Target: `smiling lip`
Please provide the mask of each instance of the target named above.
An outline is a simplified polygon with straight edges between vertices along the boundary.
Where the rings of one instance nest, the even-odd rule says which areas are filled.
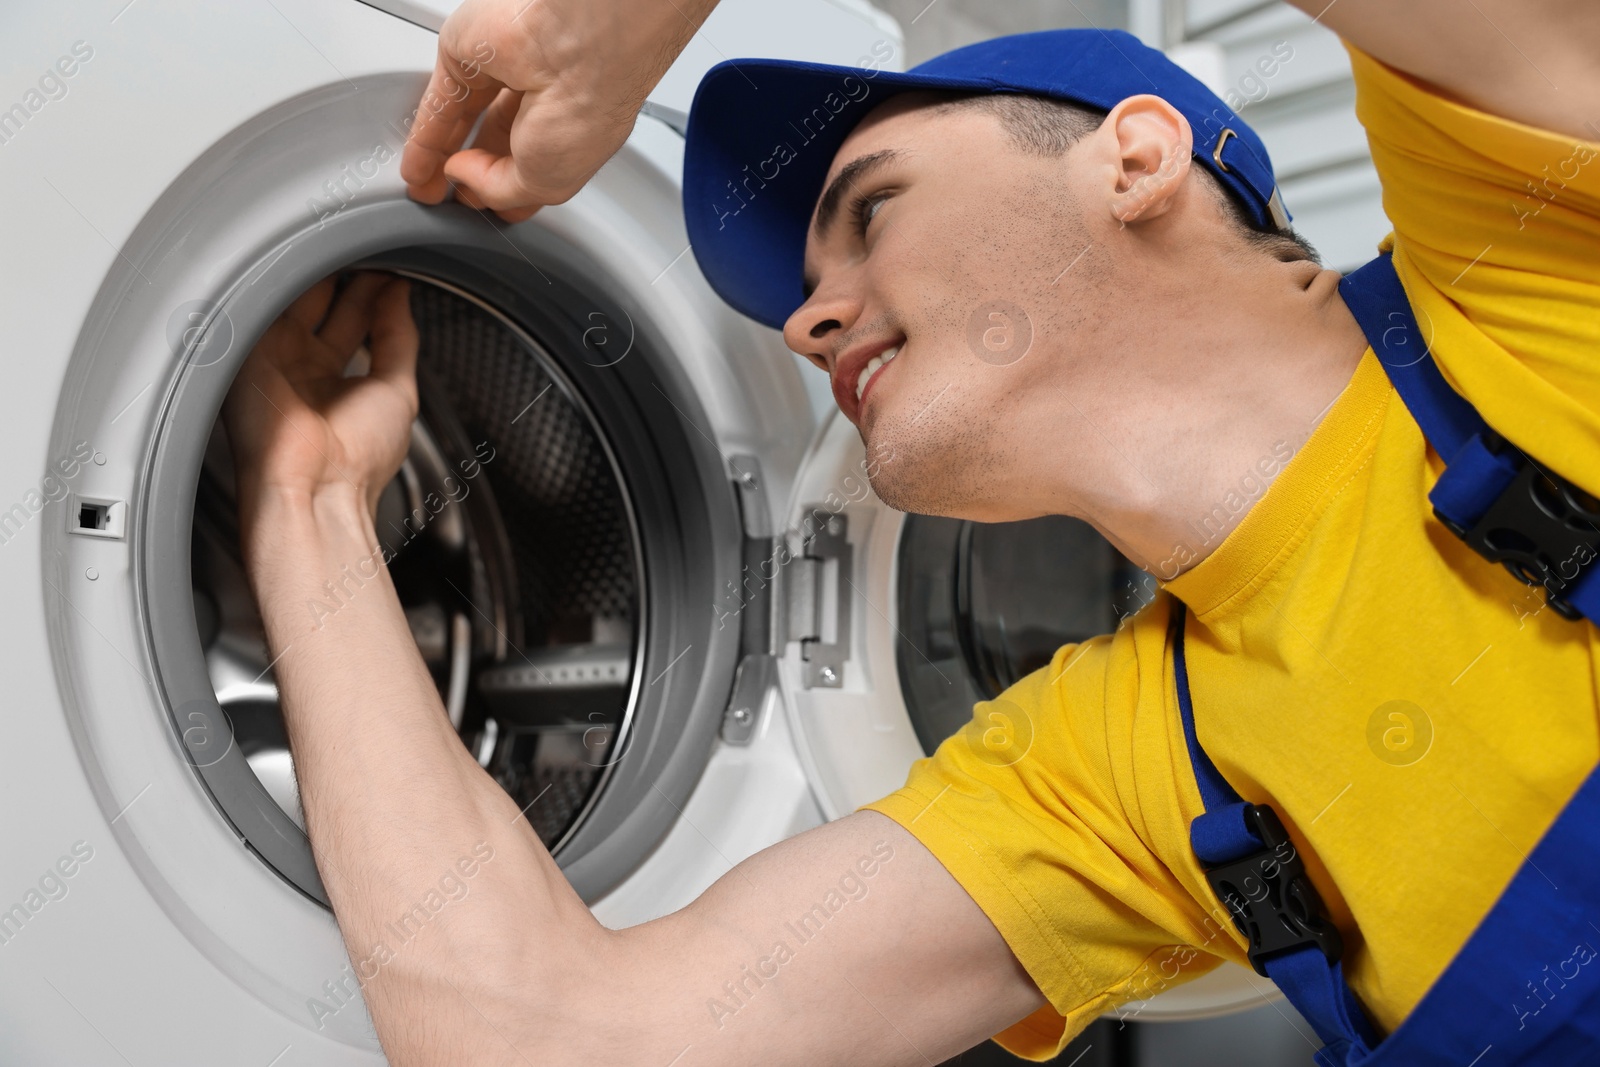
[[[853,421],[858,421],[862,402],[865,398],[865,393],[859,398],[855,395],[859,377],[873,358],[889,350],[902,348],[906,340],[902,335],[864,344],[845,353],[837,362],[832,384],[836,402],[841,409]]]

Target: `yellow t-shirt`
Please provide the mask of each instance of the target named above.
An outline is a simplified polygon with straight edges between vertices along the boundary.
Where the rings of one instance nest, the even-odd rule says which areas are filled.
[[[1224,543],[1114,634],[1060,649],[1048,667],[1020,681],[911,770],[905,788],[868,806],[902,823],[938,857],[991,918],[1049,1003],[997,1039],[1025,1057],[1047,1059],[1097,1015],[1206,971],[1220,958],[1245,964],[1244,947],[1190,851],[1187,826],[1202,810],[1179,720],[1167,629],[1173,596],[1189,606],[1187,652],[1199,738],[1239,794],[1277,809],[1346,942],[1345,974],[1380,1030],[1394,1029],[1444,969],[1600,756],[1597,627],[1543,609],[1542,596],[1476,555],[1434,520],[1425,496],[1442,468],[1370,351],[1324,419]],[[1383,185],[1396,266],[1426,339],[1446,376],[1493,425],[1540,462],[1600,494],[1600,149],[1459,105],[1351,48],[1358,108]]]

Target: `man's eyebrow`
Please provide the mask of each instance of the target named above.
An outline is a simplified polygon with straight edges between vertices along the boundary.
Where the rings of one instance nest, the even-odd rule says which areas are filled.
[[[857,158],[844,167],[829,185],[819,200],[814,227],[817,237],[824,236],[837,215],[840,203],[846,193],[855,183],[868,177],[871,173],[899,157],[898,150],[888,149]]]
[[[845,166],[828,186],[819,199],[813,231],[819,238],[825,235],[837,215],[840,204],[847,192],[857,182],[866,178],[874,171],[899,158],[899,151],[892,149],[887,149],[854,159]],[[815,283],[808,275],[802,279],[803,296],[808,300],[815,287]]]

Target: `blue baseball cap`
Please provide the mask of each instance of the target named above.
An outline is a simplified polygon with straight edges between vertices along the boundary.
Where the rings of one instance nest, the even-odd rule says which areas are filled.
[[[875,107],[901,92],[924,90],[1025,94],[1068,101],[1107,111],[1130,96],[1149,93],[1165,99],[1188,119],[1194,134],[1194,157],[1240,198],[1260,225],[1282,229],[1289,225],[1264,143],[1220,98],[1159,51],[1120,30],[1066,29],[1001,37],[951,51],[904,72],[793,61],[737,59],[718,64],[704,76],[693,99],[687,127],[683,193],[688,235],[700,268],[711,285],[733,308],[777,330],[804,301],[802,274],[807,228],[833,158],[850,131]]]

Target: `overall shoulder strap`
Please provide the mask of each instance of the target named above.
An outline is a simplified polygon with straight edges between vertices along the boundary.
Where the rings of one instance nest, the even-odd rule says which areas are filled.
[[[1190,824],[1190,843],[1215,893],[1228,909],[1234,925],[1249,941],[1249,958],[1257,972],[1273,981],[1325,1043],[1315,1058],[1322,1067],[1339,1067],[1370,1054],[1378,1041],[1345,979],[1340,961],[1342,942],[1277,814],[1270,806],[1245,803],[1218,770],[1198,741],[1189,686],[1184,640],[1186,608],[1175,601],[1172,640],[1177,694],[1188,753],[1206,811]]]
[[[1593,564],[1600,551],[1600,503],[1569,481],[1543,469],[1487,425],[1476,410],[1445,381],[1417,324],[1389,254],[1384,254],[1341,280],[1339,289],[1400,397],[1446,468],[1429,495],[1436,515],[1448,529],[1491,562],[1499,562],[1525,583],[1544,587],[1549,605],[1564,617],[1600,620],[1600,567]]]
[[[1316,1057],[1321,1067],[1415,1067],[1465,1063],[1535,1065],[1600,1062],[1600,966],[1584,970],[1600,954],[1585,940],[1563,957],[1567,941],[1586,937],[1585,926],[1600,938],[1600,840],[1600,770],[1592,772],[1467,944],[1400,1028],[1380,1045],[1342,973],[1342,944],[1276,812],[1242,800],[1210,759],[1197,737],[1185,649],[1186,607],[1175,601],[1171,636],[1177,697],[1188,751],[1205,810],[1191,825],[1191,843],[1213,889],[1246,939],[1254,968],[1273,980],[1326,1044]],[[1341,293],[1410,413],[1447,467],[1429,494],[1435,513],[1448,528],[1491,562],[1500,562],[1523,581],[1544,587],[1551,607],[1568,618],[1600,618],[1600,504],[1573,484],[1539,467],[1487,425],[1472,406],[1449,386],[1431,357],[1388,254],[1341,280]],[[1523,978],[1550,971],[1549,958],[1561,961],[1557,990]],[[1495,1008],[1510,1005],[1516,1026]]]
[[[1269,807],[1243,802],[1204,751],[1197,737],[1185,652],[1185,607],[1175,602],[1171,636],[1178,697],[1185,739],[1206,811],[1191,824],[1191,844],[1213,888],[1250,944],[1250,958],[1258,971],[1273,980],[1326,1044],[1315,1056],[1320,1067],[1558,1067],[1600,1062],[1600,885],[1600,768],[1590,773],[1453,960],[1394,1032],[1379,1043],[1343,975],[1338,934],[1330,925],[1279,820]]]

